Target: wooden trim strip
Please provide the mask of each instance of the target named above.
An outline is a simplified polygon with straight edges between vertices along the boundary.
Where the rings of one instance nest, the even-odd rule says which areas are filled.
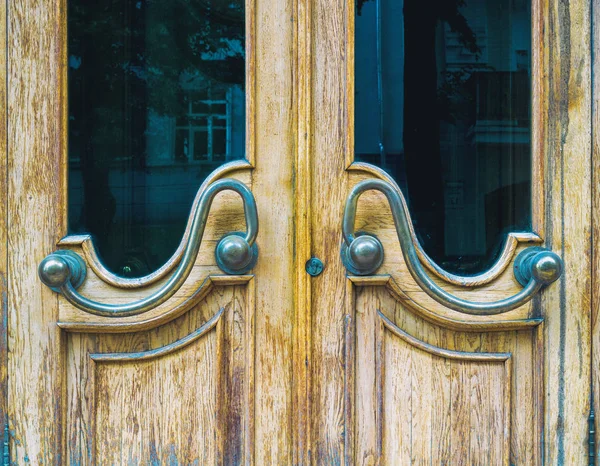
[[[386,363],[385,359],[386,355],[385,338],[386,318],[378,311],[379,316],[384,318],[375,323],[375,368],[376,400],[375,423],[377,429],[376,436],[376,457],[381,464],[384,464],[385,434],[384,424],[385,420],[385,375]],[[398,330],[401,330],[393,324]]]
[[[293,106],[296,110],[294,123],[297,128],[295,139],[296,147],[294,166],[295,173],[293,186],[294,194],[294,261],[295,276],[294,291],[294,317],[292,343],[292,380],[294,408],[292,412],[292,458],[294,464],[310,464],[311,438],[311,375],[312,320],[311,277],[305,272],[305,264],[311,257],[311,184],[312,180],[311,163],[311,139],[312,79],[311,66],[312,0],[294,0],[293,14],[295,18],[294,39],[294,59]]]
[[[185,337],[170,344],[156,349],[146,351],[129,353],[92,353],[89,355],[92,360],[98,362],[138,361],[143,360],[149,360],[164,356],[172,353],[189,345],[200,338],[214,328],[220,320],[223,314],[225,308],[221,308],[216,314],[198,329]]]
[[[504,398],[503,406],[504,410],[503,454],[505,465],[510,466],[510,452],[511,432],[512,428],[511,424],[512,410],[512,388],[513,366],[513,361],[510,357],[505,360],[505,375]]]
[[[7,10],[8,4],[7,0],[0,0],[0,191],[1,195],[0,206],[0,388],[0,419],[3,427],[8,421],[8,285],[7,281],[8,267],[8,204],[9,200],[8,193],[8,165],[7,90],[8,63],[7,56]]]
[[[119,321],[121,318],[101,318],[101,322],[58,321],[57,325],[64,330],[73,332],[120,333],[149,330],[164,324],[178,317],[192,308],[201,301],[213,290],[214,286],[228,286],[244,284],[251,282],[254,277],[253,275],[232,276],[226,275],[209,275],[188,299],[158,315],[136,321]]]
[[[246,29],[245,33],[246,45],[246,60],[245,62],[246,76],[246,160],[248,167],[254,168],[256,160],[256,92],[256,24],[257,0],[245,0],[246,18]],[[223,167],[229,165],[226,163]]]
[[[390,320],[379,310],[378,315],[386,328],[411,346],[436,356],[453,360],[479,362],[504,362],[510,360],[512,353],[472,353],[449,350],[437,347],[424,342],[412,336],[401,329]]]
[[[543,322],[544,318],[534,318],[511,320],[466,320],[455,319],[440,315],[416,302],[406,293],[390,275],[379,275],[370,277],[348,276],[348,280],[356,286],[385,286],[388,291],[393,298],[404,306],[410,311],[428,321],[450,329],[471,332],[516,330],[527,329],[538,326]]]
[[[354,414],[355,376],[355,324],[354,320],[350,315],[346,315],[344,322],[344,393],[344,430],[345,434],[344,441],[344,464],[349,466],[354,464],[355,439]]]

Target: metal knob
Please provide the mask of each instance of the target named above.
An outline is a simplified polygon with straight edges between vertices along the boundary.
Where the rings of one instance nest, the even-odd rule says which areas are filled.
[[[236,275],[240,274],[244,274],[251,270],[255,265],[258,258],[258,249],[256,243],[251,246],[244,237],[244,233],[233,233],[222,238],[219,242],[215,250],[215,255],[217,264],[221,270],[228,274]]]

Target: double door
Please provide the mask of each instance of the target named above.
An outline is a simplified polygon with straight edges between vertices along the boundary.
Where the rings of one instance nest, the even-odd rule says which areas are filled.
[[[593,400],[597,400],[597,255],[593,249],[600,219],[593,69],[591,2],[434,2],[429,13],[414,2],[323,0],[182,1],[160,11],[157,1],[122,2],[121,26],[144,10],[144,40],[162,50],[165,69],[129,66],[125,88],[144,75],[143,123],[136,123],[140,105],[131,91],[116,96],[128,131],[101,136],[93,126],[112,121],[97,110],[116,95],[119,82],[104,96],[101,72],[80,81],[76,71],[109,56],[93,55],[94,17],[82,15],[81,24],[72,21],[87,2],[17,0],[0,5],[3,106],[0,147],[0,269],[3,319],[1,404],[7,422],[5,450],[12,464],[578,464],[594,464]],[[114,226],[126,206],[145,204],[149,215],[158,211],[156,196],[121,202],[122,185],[102,201],[98,179],[112,182],[125,171],[89,162],[120,137],[124,154],[140,150],[130,130],[145,138],[143,173],[161,173],[172,165],[199,174],[176,242],[156,267],[131,254],[142,241],[140,229]],[[169,114],[167,85],[151,95],[153,74],[167,76],[173,51],[189,47],[201,75],[212,83],[209,92],[188,68],[175,74],[183,90],[200,93],[195,101],[184,99],[183,120]],[[198,37],[169,41],[193,22],[196,12],[224,34],[225,50],[199,52],[189,45]],[[487,172],[457,168],[465,179],[455,180],[445,158],[488,168]],[[223,90],[213,83],[234,83],[235,55],[243,55],[242,81]],[[124,263],[110,236],[128,237],[129,257]],[[169,234],[144,232],[156,256]],[[86,208],[83,227],[98,228],[93,237],[74,227],[73,218]],[[163,196],[161,209],[176,211],[176,189]],[[107,15],[114,2],[98,2],[89,14]],[[442,118],[440,107],[458,102],[462,109]],[[503,50],[511,52],[502,68],[492,62]],[[515,218],[525,219],[526,228],[507,229]],[[501,17],[511,11],[509,38]],[[127,31],[131,50],[142,39]],[[170,14],[179,19],[159,35]],[[168,126],[170,140],[154,137]],[[242,29],[243,39],[226,36]],[[86,144],[76,138],[90,130]],[[108,209],[109,221],[98,225]]]

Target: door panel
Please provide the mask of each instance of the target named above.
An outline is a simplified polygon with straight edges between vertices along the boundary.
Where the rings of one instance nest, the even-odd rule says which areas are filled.
[[[355,334],[355,346],[347,351],[355,353],[355,390],[346,401],[351,404],[356,432],[355,455],[359,464],[369,464],[368,457],[392,464],[420,463],[432,459],[435,464],[504,464],[509,460],[515,464],[535,464],[542,447],[541,440],[543,385],[541,370],[543,358],[540,352],[542,328],[479,333],[450,330],[425,321],[385,288],[366,285],[355,288],[355,320],[346,330]],[[394,458],[403,458],[399,463]]]
[[[254,334],[251,295],[252,282],[245,286],[214,286],[209,295],[179,318],[152,330],[118,335],[69,333],[67,340],[67,416],[74,421],[68,424],[68,456],[70,464],[146,464],[156,462],[160,464],[211,464],[215,463],[236,464],[248,461],[252,450],[249,441],[253,436],[253,413],[248,408],[253,390],[253,346]]]

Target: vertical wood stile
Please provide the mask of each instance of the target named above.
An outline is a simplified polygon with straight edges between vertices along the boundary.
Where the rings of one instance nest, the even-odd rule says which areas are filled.
[[[534,398],[533,402],[534,410],[534,434],[537,438],[532,455],[534,459],[533,465],[542,466],[543,462],[544,445],[542,441],[544,437],[545,399],[545,378],[544,341],[545,335],[543,322],[538,328],[534,330],[534,343],[532,348],[534,364],[533,369]]]
[[[511,401],[512,399],[511,390],[513,375],[513,362],[512,357],[505,360],[505,374],[504,374],[506,382],[504,386],[503,400],[504,418],[505,420],[502,434],[503,438],[503,446],[502,450],[503,454],[504,464],[510,465],[510,447],[511,439],[512,405]]]
[[[549,0],[545,16],[545,70],[547,70],[547,120],[545,124],[545,202],[546,246],[557,252],[564,260],[565,270],[560,280],[542,292],[541,304],[546,316],[545,333],[545,449],[544,459],[547,464],[583,464],[587,455],[587,431],[586,424],[590,403],[589,391],[581,388],[590,386],[590,338],[592,247],[592,214],[591,196],[592,191],[591,104],[591,3],[586,0]]]
[[[8,367],[7,324],[8,306],[7,297],[8,249],[7,240],[8,198],[7,137],[7,90],[7,56],[8,52],[7,45],[7,0],[0,0],[0,388],[0,421],[2,426],[8,422],[7,406],[8,402]]]
[[[247,349],[244,354],[246,362],[246,382],[244,388],[244,432],[243,436],[244,448],[244,465],[249,466],[254,464],[255,446],[254,437],[255,439],[255,378],[255,330],[256,308],[255,279],[251,279],[246,288],[245,315],[245,332]]]
[[[217,464],[225,464],[226,456],[228,448],[227,440],[228,436],[227,428],[229,415],[230,387],[228,382],[230,377],[229,370],[230,361],[228,351],[227,332],[231,327],[230,320],[234,311],[230,308],[226,308],[222,316],[219,320],[214,330],[216,342],[216,350],[214,367],[216,384],[216,421],[215,444],[216,450],[215,455]],[[232,303],[232,307],[236,305]]]
[[[600,0],[592,0],[592,43],[591,47],[593,51],[592,76],[592,222],[593,226],[592,235],[592,248],[593,254],[591,291],[592,295],[591,313],[590,317],[592,334],[592,355],[591,359],[592,371],[592,398],[595,411],[598,412],[600,405],[600,268],[600,253],[598,249],[600,241],[600,113]],[[598,447],[596,442],[594,450],[587,454],[595,454],[594,459],[589,462],[591,466],[593,460],[597,465]],[[596,433],[598,430],[598,423],[596,415]]]
[[[545,190],[546,186],[544,169],[545,165],[547,110],[547,88],[546,84],[547,78],[547,50],[545,46],[545,33],[547,9],[547,0],[531,0],[532,24],[531,34],[532,44],[531,71],[532,82],[531,143],[532,168],[531,172],[532,188],[531,192],[532,206],[532,230],[545,239]]]
[[[311,258],[311,111],[312,107],[311,84],[311,48],[312,0],[294,0],[295,29],[294,48],[294,100],[296,135],[295,139],[294,190],[294,259],[295,278],[294,301],[293,364],[292,376],[293,390],[293,461],[295,465],[311,464],[311,435],[310,424],[311,414],[310,397],[310,376],[312,364],[311,351],[311,277],[306,273],[304,264]]]
[[[356,313],[348,316],[347,321],[350,326],[347,335],[348,348],[346,354],[346,368],[351,367],[351,373],[346,373],[347,385],[346,383],[347,411],[351,413],[346,418],[346,436],[349,432],[352,439],[346,439],[346,465],[353,465],[373,464],[380,460],[380,452],[377,443],[379,430],[377,425],[378,401],[378,392],[381,388],[380,381],[377,377],[377,365],[382,363],[376,362],[378,339],[377,329],[378,323],[374,288],[362,288],[346,291],[350,295],[356,294]],[[357,392],[356,387],[361,387]]]
[[[317,464],[341,464],[344,459],[344,318],[351,310],[346,308],[348,301],[346,294],[346,271],[340,259],[341,232],[340,228],[347,191],[346,156],[347,152],[348,128],[352,125],[348,111],[347,63],[349,47],[347,33],[348,18],[353,12],[347,0],[315,0],[312,4],[312,73],[311,82],[312,102],[311,139],[312,253],[323,261],[325,268],[322,274],[312,280],[312,365],[311,369],[312,389],[311,421],[312,449],[312,460]]]
[[[294,154],[293,75],[293,51],[294,29],[292,0],[257,0],[256,8],[255,39],[256,46],[255,81],[256,85],[255,128],[256,160],[253,176],[253,190],[259,215],[260,233],[257,240],[260,252],[254,272],[256,305],[255,376],[255,432],[254,439],[256,464],[289,464],[292,460],[292,433],[293,403],[292,373],[294,309],[294,281],[296,277],[293,258],[294,242],[294,204],[293,181]]]
[[[60,464],[64,462],[65,400],[64,339],[55,323],[58,319],[58,297],[37,280],[37,264],[53,250],[57,240],[66,233],[64,193],[66,158],[65,141],[66,135],[65,124],[66,67],[62,67],[66,44],[66,10],[64,1],[25,0],[8,3],[8,80],[11,84],[7,97],[8,120],[8,243],[11,253],[8,259],[7,298],[9,360],[9,398],[16,401],[8,407],[14,438],[12,460],[17,463]]]
[[[354,317],[348,313],[345,318],[344,368],[345,372],[344,395],[344,418],[345,422],[344,429],[344,465],[350,465],[354,464],[355,452],[355,402],[356,396],[355,392],[356,376],[355,372],[356,364],[355,360],[356,354],[356,323]],[[353,295],[351,289],[346,295]],[[347,286],[352,287],[349,281]],[[354,308],[349,306],[348,308]]]
[[[376,321],[374,325],[375,335],[375,387],[376,405],[375,418],[376,440],[376,451],[375,460],[376,464],[385,464],[384,452],[386,439],[385,434],[385,387],[386,381],[385,376],[386,356],[385,351],[386,339],[385,328],[382,320],[377,316],[375,308],[370,310]],[[395,442],[395,438],[390,438],[386,441]]]

